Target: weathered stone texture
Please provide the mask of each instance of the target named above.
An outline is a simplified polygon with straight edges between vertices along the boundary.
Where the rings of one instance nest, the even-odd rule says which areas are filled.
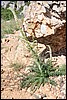
[[[24,8],[23,12],[24,16],[23,29],[23,30],[26,34],[28,38],[28,36],[37,37],[35,38],[39,41],[37,42],[44,43],[45,45],[48,44],[51,46],[53,52],[56,51],[60,50],[61,48],[65,48],[66,46],[66,2],[64,1],[50,1],[52,2],[48,1],[49,2],[45,1],[31,1],[29,6],[25,7]]]

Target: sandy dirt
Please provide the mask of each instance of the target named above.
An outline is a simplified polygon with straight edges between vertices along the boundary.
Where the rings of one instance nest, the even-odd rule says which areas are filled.
[[[57,87],[53,86],[52,85],[47,83],[42,87],[42,86],[33,94],[31,94],[29,88],[28,90],[24,89],[21,89],[20,87],[20,83],[21,77],[17,76],[19,75],[23,75],[21,74],[24,73],[26,70],[27,66],[31,64],[32,62],[33,61],[30,53],[26,46],[25,42],[24,41],[20,41],[18,38],[18,31],[17,33],[8,35],[8,37],[7,38],[3,38],[1,44],[1,99],[35,99],[39,98],[48,99],[60,99],[58,98],[62,99],[64,98],[65,100],[66,96],[66,76],[63,75],[63,76],[54,77],[54,80],[56,80],[58,84]],[[54,57],[51,59],[56,60],[56,64],[59,65],[66,64],[66,56],[62,55],[60,56]],[[19,63],[21,66],[22,67],[17,70],[13,67],[11,67],[11,63],[15,63],[15,62]]]

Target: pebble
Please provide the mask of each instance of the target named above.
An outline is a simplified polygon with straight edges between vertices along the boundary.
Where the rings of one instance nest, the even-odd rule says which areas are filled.
[[[2,87],[1,90],[2,91],[5,89]]]
[[[44,6],[42,6],[40,12],[42,11],[42,12],[46,13],[46,10]]]
[[[38,19],[41,21],[43,18],[42,14],[40,15],[38,15]]]
[[[47,99],[47,97],[42,98],[45,99]]]
[[[57,7],[57,5],[54,5],[53,8],[53,10],[57,10],[55,11],[60,12],[58,11],[59,9]]]
[[[47,28],[46,30],[46,26],[47,25],[43,24],[41,26],[41,32],[42,34],[46,34],[47,30],[46,32]]]
[[[48,4],[52,4],[52,1],[47,1]]]
[[[16,75],[19,73],[15,72],[13,73]]]
[[[6,70],[1,69],[1,73],[2,75],[5,71]]]
[[[9,84],[10,86],[14,86],[16,84],[14,82]]]
[[[42,1],[37,1],[38,4],[39,2],[42,6]]]
[[[50,8],[50,7],[47,1],[43,1],[43,5],[48,8]]]

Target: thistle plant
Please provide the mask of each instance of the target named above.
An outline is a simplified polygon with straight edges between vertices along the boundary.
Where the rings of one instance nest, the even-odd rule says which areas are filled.
[[[37,51],[35,51],[33,47],[29,41],[28,40],[24,33],[22,31],[22,33],[24,40],[25,41],[26,41],[28,49],[31,51],[34,59],[34,64],[31,66],[30,67],[29,71],[31,71],[27,74],[24,74],[22,75],[23,79],[21,81],[21,87],[23,88],[27,87],[28,89],[30,87],[32,91],[33,89],[33,92],[42,85],[44,86],[44,84],[48,82],[49,83],[56,86],[57,84],[54,80],[50,79],[50,76],[54,76],[65,75],[66,74],[66,70],[65,72],[66,68],[65,64],[63,69],[63,66],[58,67],[58,68],[53,66],[52,61],[52,54],[51,47],[49,45],[45,45],[48,46],[49,50],[49,51],[45,52],[50,54],[50,58],[46,61],[48,62],[43,63],[45,62],[42,62],[38,54],[37,55]]]
[[[59,67],[54,67],[52,63],[52,53],[51,49],[49,45],[45,45],[48,46],[49,50],[49,51],[45,52],[50,54],[50,58],[45,62],[42,62],[40,57],[39,56],[36,49],[35,51],[33,45],[29,42],[24,32],[23,33],[21,28],[20,31],[22,34],[21,38],[26,42],[27,46],[27,47],[30,51],[31,53],[32,51],[32,55],[34,59],[34,64],[30,66],[27,67],[31,67],[29,69],[29,73],[25,74],[22,74],[22,77],[21,84],[20,84],[22,88],[28,87],[27,88],[28,90],[29,86],[33,91],[40,87],[41,85],[45,86],[43,85],[48,82],[49,83],[54,85],[58,85],[57,84],[54,80],[50,79],[50,76],[57,76],[65,74],[64,75],[66,74],[66,68],[65,64],[63,68],[63,66]],[[34,43],[35,40],[33,40],[33,44],[35,44],[35,41]]]

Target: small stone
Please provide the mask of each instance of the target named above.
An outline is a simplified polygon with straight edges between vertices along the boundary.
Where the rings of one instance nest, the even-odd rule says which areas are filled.
[[[42,24],[41,27],[41,32],[42,34],[46,34],[47,30],[46,32],[47,29],[45,24]]]
[[[5,89],[2,87],[1,90],[2,91]]]
[[[61,99],[64,99],[64,96],[62,96]]]
[[[27,29],[27,31],[31,36],[32,32],[32,29]]]
[[[20,77],[17,77],[17,80],[20,80]]]
[[[43,16],[42,15],[38,15],[38,19],[41,21],[43,18]]]
[[[27,31],[26,34],[27,38],[29,36],[31,36]]]
[[[15,99],[12,97],[10,97],[10,99]]]
[[[43,5],[48,8],[50,8],[50,7],[47,1],[43,1]]]
[[[1,80],[4,82],[5,82],[5,79]]]
[[[38,1],[36,2],[42,5],[42,1]]]
[[[9,84],[10,86],[14,86],[14,82]]]
[[[46,10],[44,6],[42,6],[40,12],[46,13]]]
[[[52,1],[47,1],[48,4],[52,4]]]
[[[47,97],[43,97],[43,99],[47,99]]]
[[[30,72],[30,68],[28,66],[25,70],[27,73]]]
[[[55,10],[57,10],[57,5],[54,5],[52,9]]]
[[[17,75],[17,72],[14,72],[15,75]]]
[[[2,41],[2,43],[5,43],[5,38],[3,38]]]
[[[39,96],[40,99],[41,97],[41,95],[37,95]]]
[[[45,18],[42,22],[42,23],[46,25],[46,20]]]
[[[35,8],[36,6],[36,11],[39,11],[41,9],[41,5],[37,4],[36,4]]]
[[[27,92],[31,93],[32,92],[30,87],[29,89],[28,87]]]
[[[64,90],[61,91],[62,94],[66,94],[66,91]]]
[[[2,69],[1,71],[1,75],[2,74],[6,71]]]
[[[28,23],[28,24],[27,28],[30,29],[34,29],[35,25],[34,23]]]
[[[7,90],[12,91],[13,90],[12,87],[8,87],[4,90],[9,91]]]

